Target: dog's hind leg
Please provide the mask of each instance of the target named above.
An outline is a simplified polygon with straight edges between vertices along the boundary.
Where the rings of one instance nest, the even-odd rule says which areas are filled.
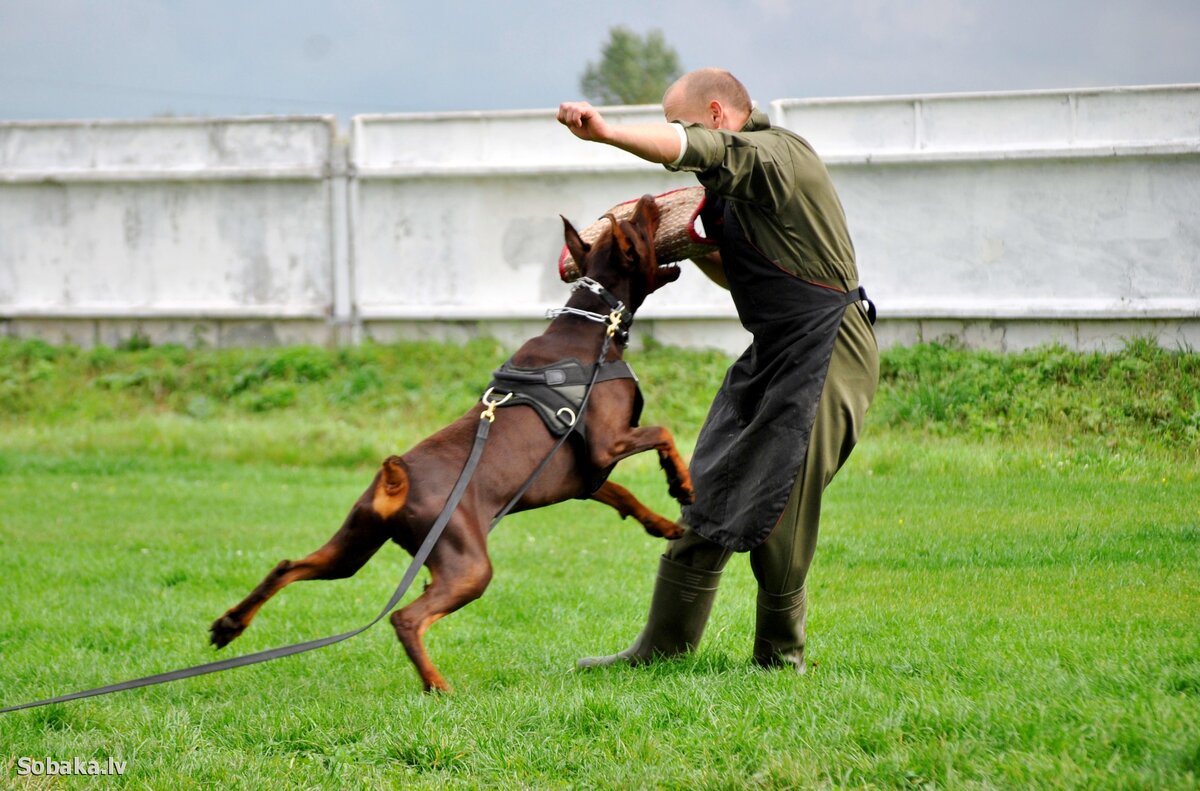
[[[642,503],[627,489],[611,481],[606,481],[596,492],[591,495],[591,499],[609,506],[618,511],[622,519],[632,516],[640,523],[650,535],[670,539],[679,538],[683,533],[683,528],[651,510]]]
[[[324,546],[299,561],[282,560],[244,600],[229,610],[210,626],[210,642],[220,650],[243,632],[261,606],[284,587],[296,581],[314,579],[337,579],[352,576],[368,561],[390,536],[386,522],[406,504],[410,480],[402,457],[392,456],[385,460],[371,485],[355,504],[341,527]]]
[[[389,537],[378,517],[362,510],[363,506],[359,504],[353,509],[343,525],[325,545],[298,561],[282,560],[246,598],[215,621],[210,627],[210,643],[221,649],[243,632],[261,606],[284,587],[296,581],[315,579],[337,579],[352,576],[369,560]]]
[[[484,533],[478,526],[454,522],[464,518],[458,513],[426,563],[431,573],[431,581],[419,597],[389,617],[399,639],[421,678],[426,692],[437,691],[449,692],[449,686],[428,656],[422,640],[423,635],[433,623],[481,596],[492,578],[492,567],[486,552]],[[469,536],[467,541],[456,540],[463,536]]]

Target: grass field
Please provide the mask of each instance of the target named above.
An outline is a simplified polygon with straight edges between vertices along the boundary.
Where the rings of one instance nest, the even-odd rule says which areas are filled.
[[[1197,788],[1200,775],[1200,357],[1133,343],[1122,355],[1080,355],[1053,348],[1004,358],[935,345],[890,352],[866,437],[828,492],[820,545],[810,578],[810,674],[800,677],[750,668],[754,583],[743,557],[731,562],[703,646],[694,656],[644,669],[572,670],[576,657],[623,648],[641,627],[660,543],[598,504],[572,503],[507,519],[491,539],[496,576],[484,598],[432,627],[426,642],[456,694],[428,697],[387,625],[324,651],[187,681],[0,716],[0,787],[259,788]],[[0,340],[0,706],[212,660],[206,625],[249,590],[275,562],[313,550],[334,530],[378,462],[467,408],[505,353],[494,344],[371,346],[350,350],[191,351],[169,347],[87,351]],[[408,562],[402,550],[387,546],[356,578],[294,585],[267,606],[246,634],[222,654],[248,652],[351,629],[376,614]],[[727,359],[652,347],[631,357],[648,393],[647,421],[669,425],[688,449]],[[20,757],[126,761],[120,778],[30,778],[17,775]],[[657,466],[648,457],[625,462],[614,477],[666,514],[674,514]]]

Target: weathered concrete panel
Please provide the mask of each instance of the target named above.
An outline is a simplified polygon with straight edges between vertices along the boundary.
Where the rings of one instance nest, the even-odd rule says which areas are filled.
[[[0,303],[28,313],[37,310],[105,312],[141,308],[184,314],[193,311],[279,306],[291,312],[325,315],[331,303],[331,248],[327,233],[331,207],[321,184],[193,182],[126,182],[122,183],[12,184],[0,188]]]
[[[581,176],[488,176],[359,179],[354,237],[356,304],[363,319],[412,318],[531,317],[566,302],[569,291],[557,273],[557,260],[564,240],[560,212],[581,229],[636,190],[660,193],[688,183],[683,178],[659,170],[644,174],[635,181],[613,173]],[[649,298],[646,316],[668,309],[708,311],[724,303],[721,314],[732,316],[727,295],[690,268],[681,280]]]
[[[903,310],[906,315],[962,315],[1053,316],[1055,311],[1149,313],[1178,306],[1182,310],[1200,310],[1200,222],[1188,221],[1200,213],[1200,156],[1051,160],[832,168],[854,235],[863,281],[884,310]]]
[[[989,317],[1004,320],[1079,318],[1144,320],[1200,316],[1200,224],[1192,220],[1200,211],[1200,85],[1140,88],[775,102],[774,120],[803,134],[826,157],[848,213],[864,280],[887,316],[960,318]]]
[[[222,317],[311,317],[324,320],[331,312],[334,263],[333,220],[345,207],[333,207],[329,182],[335,128],[331,118],[185,120],[181,121],[17,123],[0,124],[0,312],[29,319],[210,319]],[[160,323],[154,326],[173,338],[178,334]]]
[[[555,110],[448,113],[423,113],[356,116],[352,123],[352,157],[360,176],[442,174],[491,171],[551,173],[561,171],[620,169],[647,172],[661,169],[608,147],[584,146],[554,121]],[[651,106],[605,108],[605,117],[615,123],[636,123],[662,120],[661,111]]]
[[[325,117],[271,117],[222,119],[172,119],[117,121],[0,122],[0,170],[6,177],[63,178],[86,175],[126,178],[133,174],[157,172],[163,175],[190,170],[214,172],[235,169],[318,175],[327,164],[334,135],[333,118]]]

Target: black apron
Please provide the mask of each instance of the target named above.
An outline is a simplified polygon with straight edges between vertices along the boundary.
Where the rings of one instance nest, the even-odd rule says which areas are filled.
[[[776,526],[804,463],[818,404],[842,318],[848,305],[867,298],[861,287],[847,293],[809,283],[779,268],[749,241],[730,203],[709,191],[703,219],[710,237],[719,239],[726,277],[742,325],[753,335],[753,343],[729,369],[702,428],[690,466],[696,501],[683,509],[683,520],[698,534],[735,551],[747,551],[761,544]]]

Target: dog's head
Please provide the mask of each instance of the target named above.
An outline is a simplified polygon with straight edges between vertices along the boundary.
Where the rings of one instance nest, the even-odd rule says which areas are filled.
[[[563,217],[566,248],[579,270],[579,274],[593,279],[615,293],[626,291],[621,285],[627,285],[630,308],[637,309],[648,294],[680,277],[680,269],[676,263],[659,264],[653,240],[660,220],[660,212],[653,196],[648,194],[639,199],[631,215],[627,218],[618,220],[611,214],[606,216],[610,226],[592,243],[585,242],[570,222]]]

